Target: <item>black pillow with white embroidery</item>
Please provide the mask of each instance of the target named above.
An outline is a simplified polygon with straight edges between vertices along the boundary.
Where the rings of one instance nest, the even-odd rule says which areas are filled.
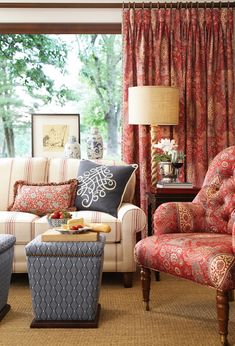
[[[137,165],[132,165],[110,166],[97,164],[89,160],[82,160],[79,165],[78,174],[78,185],[75,203],[77,210],[101,211],[113,215],[111,216],[117,217],[117,212],[124,195],[126,187],[132,175],[137,168]]]

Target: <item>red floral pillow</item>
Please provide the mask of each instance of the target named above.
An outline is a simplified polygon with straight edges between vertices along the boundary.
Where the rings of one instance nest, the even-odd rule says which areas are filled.
[[[55,210],[66,210],[71,211],[76,210],[75,206],[75,198],[77,186],[77,179],[72,179],[66,182],[56,183],[40,183],[38,184],[28,183],[24,181],[16,181],[14,185],[14,200],[13,204],[7,209],[11,211],[16,211],[32,213],[41,216],[54,211]]]

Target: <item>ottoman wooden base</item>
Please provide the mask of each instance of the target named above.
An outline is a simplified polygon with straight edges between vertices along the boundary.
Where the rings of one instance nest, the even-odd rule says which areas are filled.
[[[2,309],[0,312],[0,322],[8,312],[10,309],[10,305],[8,304],[6,304]]]
[[[30,328],[98,328],[101,306],[102,305],[98,304],[97,311],[96,315],[94,320],[38,320],[34,319],[31,323]]]

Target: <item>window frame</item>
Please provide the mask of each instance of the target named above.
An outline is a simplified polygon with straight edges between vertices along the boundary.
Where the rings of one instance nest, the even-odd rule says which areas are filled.
[[[120,22],[114,23],[100,22],[74,23],[70,22],[66,23],[56,22],[50,23],[40,22],[36,23],[24,22],[22,23],[8,22],[6,23],[0,23],[0,34],[121,34],[122,31]],[[62,9],[60,8],[69,9],[78,8],[85,9],[83,8],[92,9],[106,9],[104,8],[113,9],[122,8],[123,5],[119,3],[108,4],[106,3],[49,3],[19,3],[13,2],[15,3],[0,3],[0,8],[17,9],[17,8],[22,9],[22,8],[31,9]]]
[[[121,34],[121,23],[0,23],[0,34]]]

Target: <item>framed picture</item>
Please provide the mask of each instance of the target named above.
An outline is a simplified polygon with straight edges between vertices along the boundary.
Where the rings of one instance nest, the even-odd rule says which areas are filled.
[[[32,157],[62,157],[64,150],[64,146],[67,141],[69,136],[75,136],[78,142],[80,143],[80,114],[31,114],[32,134]]]

